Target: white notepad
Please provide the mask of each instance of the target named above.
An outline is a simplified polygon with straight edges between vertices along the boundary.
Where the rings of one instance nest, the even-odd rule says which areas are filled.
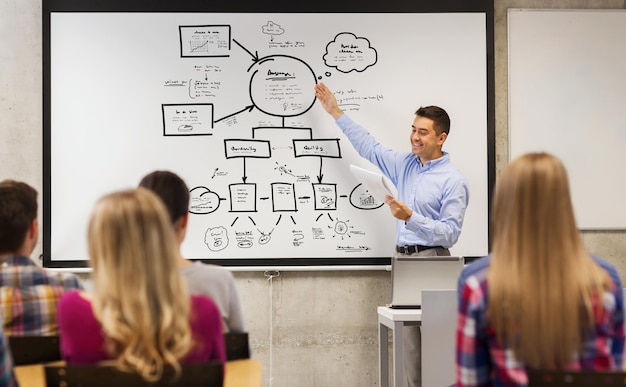
[[[372,196],[380,202],[384,202],[385,197],[386,195],[395,196],[393,187],[382,174],[373,172],[354,165],[350,163],[350,169],[353,174],[367,189]]]

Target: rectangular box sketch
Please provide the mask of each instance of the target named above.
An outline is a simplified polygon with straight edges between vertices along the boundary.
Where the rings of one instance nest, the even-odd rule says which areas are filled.
[[[224,141],[225,147],[225,155],[227,159],[232,158],[250,157],[251,158],[271,158],[271,152],[269,141],[257,140],[250,140],[228,139]]]
[[[296,211],[296,205],[295,190],[293,184],[287,183],[271,183],[272,191],[272,199],[273,211],[277,212],[286,211]]]
[[[202,135],[212,135],[213,123],[213,104],[208,103],[204,104],[162,104],[163,128],[163,132],[164,136],[179,136]]]
[[[231,205],[230,210],[232,212],[252,212],[256,211],[256,184],[247,184],[243,183],[241,184],[229,184],[230,197],[230,201]]]
[[[179,26],[180,42],[180,53],[181,57],[228,57],[230,53],[231,30],[231,26],[227,25],[211,25],[183,26]]]
[[[339,139],[315,139],[313,140],[293,140],[295,158],[296,157],[300,157],[313,156],[335,158],[341,158],[341,151],[339,145]]]

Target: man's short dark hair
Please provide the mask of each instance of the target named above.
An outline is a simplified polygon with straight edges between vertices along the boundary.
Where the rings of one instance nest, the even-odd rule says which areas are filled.
[[[156,171],[147,175],[140,181],[139,186],[150,190],[158,195],[164,203],[169,213],[172,224],[188,212],[190,196],[189,191],[184,181],[179,176],[172,172],[166,171]]]
[[[4,253],[11,252],[9,253],[17,252],[22,245],[26,237],[28,231],[32,223],[36,218],[38,209],[37,198],[37,191],[26,183],[13,180],[5,180],[0,183],[0,252]]]
[[[433,120],[435,130],[438,135],[442,133],[449,134],[450,126],[450,118],[445,110],[437,106],[428,106],[424,107],[421,107],[414,113],[418,116],[427,118]]]

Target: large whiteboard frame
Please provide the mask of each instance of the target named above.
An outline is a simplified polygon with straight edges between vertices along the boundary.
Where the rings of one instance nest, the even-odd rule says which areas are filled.
[[[621,162],[626,146],[626,110],[623,105],[626,98],[626,46],[623,39],[626,34],[626,9],[607,10],[508,9],[509,84],[509,155],[511,159],[530,151],[546,151],[555,155],[563,161],[568,171],[574,208],[579,228],[589,230],[607,230],[626,229],[626,202],[622,197],[626,187]]]
[[[51,52],[52,42],[46,32],[50,32],[52,27],[50,23],[55,14],[63,16],[67,10],[63,4],[61,11],[53,6],[54,1],[49,1],[44,8],[44,130],[44,136],[46,144],[44,151],[45,168],[44,195],[44,265],[51,267],[83,267],[86,263],[84,257],[67,259],[72,254],[59,253],[63,249],[55,251],[54,243],[64,234],[64,248],[69,248],[71,252],[73,248],[69,241],[80,245],[82,235],[77,230],[84,228],[86,213],[90,212],[92,202],[100,195],[115,189],[134,186],[140,177],[151,170],[156,168],[173,170],[182,175],[191,187],[201,186],[194,179],[184,175],[182,165],[174,164],[163,164],[157,165],[148,161],[144,166],[140,157],[132,161],[142,166],[133,172],[132,166],[128,166],[121,174],[128,174],[125,180],[105,179],[105,185],[98,186],[94,180],[89,181],[91,176],[103,166],[90,166],[92,155],[97,154],[96,150],[101,143],[105,147],[109,145],[104,137],[97,140],[91,140],[92,133],[82,138],[76,131],[71,133],[72,138],[63,137],[59,131],[54,132],[54,121],[59,128],[59,123],[72,125],[71,121],[76,116],[64,116],[55,104],[59,102],[59,98],[53,97],[59,93],[52,84],[56,75],[50,68],[54,66],[55,55],[60,55],[55,51]],[[481,130],[468,130],[469,133],[463,133],[464,128],[472,126],[463,124],[476,119],[467,119],[462,111],[455,111],[455,104],[449,101],[450,90],[445,87],[440,88],[439,94],[430,89],[426,97],[418,95],[420,99],[428,97],[430,103],[437,103],[448,108],[453,118],[452,132],[449,140],[446,144],[456,164],[474,185],[472,189],[470,206],[464,227],[464,232],[458,245],[461,250],[454,253],[458,254],[465,252],[467,256],[480,256],[487,253],[488,237],[488,223],[487,218],[490,188],[493,183],[494,166],[493,157],[494,142],[493,137],[493,88],[487,87],[493,79],[493,65],[491,52],[493,38],[492,34],[493,16],[492,11],[485,11],[483,17],[485,32],[484,63],[485,67],[482,79],[485,88],[484,100],[477,98],[471,101],[473,105],[467,110],[476,109],[480,111],[483,119],[478,121],[482,126]],[[256,258],[248,256],[241,257],[225,254],[217,257],[197,256],[192,251],[185,254],[190,257],[230,266],[323,265],[387,265],[392,252],[374,255],[361,251],[351,256],[345,255],[341,256],[318,256],[309,253],[303,254],[295,254],[276,257],[268,255]],[[357,121],[362,122],[371,130],[375,127],[389,125],[390,117],[398,117],[391,127],[400,129],[409,125],[412,119],[412,112],[415,107],[412,97],[409,103],[398,101],[392,104],[398,108],[389,110],[385,105],[383,113],[377,114],[380,118],[372,116],[363,118],[358,110],[350,113]],[[405,134],[401,135],[399,140],[389,132],[374,132],[384,145],[400,149],[409,142]],[[337,135],[337,130],[331,120],[322,114],[322,120],[313,119],[311,126],[319,127],[323,126],[329,135],[319,135],[315,137],[325,138],[342,137]],[[319,78],[338,90],[345,92],[352,88],[347,84],[342,84],[339,80],[342,74],[338,71],[332,74],[325,72],[326,79]],[[90,199],[77,208],[70,207],[82,199],[75,196],[68,202],[59,207],[58,204],[70,191],[80,187],[82,194]],[[324,175],[333,178],[337,181],[353,178],[343,170],[333,177],[333,172],[324,169]],[[463,158],[464,149],[473,141],[478,141],[477,146],[473,147],[476,154],[467,159]],[[455,16],[444,11],[433,9],[427,17],[446,19],[446,15]],[[344,138],[341,149],[342,157],[350,157],[355,158],[346,154],[353,151]],[[194,19],[194,15],[182,14],[186,7],[178,6],[175,18],[189,18]],[[64,83],[63,95],[72,95],[71,87],[82,88],[83,84],[68,85]],[[84,40],[85,45],[79,44],[68,44],[65,48],[81,48],[89,52],[88,41]],[[393,88],[381,89],[384,97],[394,101]],[[132,145],[137,145],[140,141],[140,137],[130,141],[131,147],[123,154],[122,159],[133,152]],[[66,14],[76,18],[77,11],[83,11],[82,6],[72,5],[73,9]],[[98,158],[106,163],[116,164],[115,153],[109,158]],[[99,117],[95,122],[105,118],[105,114],[94,109],[89,112]],[[71,173],[65,173],[71,170],[73,164],[86,161],[88,166],[82,165]],[[334,15],[343,20],[342,25],[356,15]],[[165,109],[175,107],[176,103],[163,104],[163,121],[166,116]],[[96,103],[86,103],[82,107],[96,106],[106,100],[95,99]],[[231,25],[228,21],[228,14],[220,14],[220,20],[226,20],[223,25]],[[311,123],[303,119],[296,126],[306,126]],[[195,22],[181,21],[178,25],[195,25]],[[388,240],[394,238],[392,233],[384,239],[386,244],[392,245]],[[368,77],[361,77],[358,86],[362,86],[363,82],[367,82]],[[119,13],[121,19],[131,17],[132,13],[125,14]],[[99,9],[89,11],[83,15],[93,17],[92,11],[104,11]],[[121,163],[112,171],[120,171],[125,165]],[[62,167],[59,166],[59,157],[66,158]],[[91,173],[81,174],[77,172],[88,168]],[[79,221],[71,221],[73,214],[78,214]],[[395,49],[404,49],[394,46],[394,42],[389,42],[389,46]],[[361,162],[361,166],[374,168],[366,162]],[[369,16],[377,16],[364,14],[360,17],[365,21]],[[167,136],[167,126],[163,124],[163,134]],[[89,141],[96,141],[88,147],[83,146]],[[472,9],[472,15],[483,13]],[[468,241],[464,249],[463,245],[464,236]],[[145,9],[137,14],[147,13],[150,9]],[[156,17],[168,17],[168,14],[160,14]],[[64,213],[63,220],[58,216],[53,215]],[[89,19],[89,22],[97,22],[97,14],[95,19]],[[283,117],[283,126],[289,126]],[[182,148],[175,148],[177,152],[183,152]],[[320,107],[312,106],[311,112]],[[254,19],[254,14],[245,16]],[[247,47],[241,47],[246,51],[251,52]],[[102,84],[98,90],[106,89]],[[248,160],[249,169],[253,164]],[[398,17],[406,17],[410,15],[398,15]],[[134,65],[130,56],[130,66]],[[124,11],[137,11],[136,8]],[[97,175],[104,177],[105,173],[101,173]],[[185,55],[181,48],[181,57]],[[112,61],[106,65],[115,65]],[[120,74],[122,78],[129,74]],[[404,91],[396,93],[402,96]],[[324,166],[330,163],[324,160]],[[395,17],[389,13],[388,18]],[[493,9],[486,5],[485,9]],[[420,18],[427,14],[419,14]],[[78,119],[78,123],[86,121]],[[372,89],[367,90],[371,95]],[[408,14],[413,13],[400,10]],[[372,76],[366,72],[362,74]],[[127,47],[121,48],[130,51]],[[115,45],[111,44],[109,50]],[[462,52],[456,54],[463,56]],[[330,15],[327,21],[331,21]],[[214,22],[209,24],[218,25]],[[101,70],[96,73],[102,74]],[[384,28],[384,23],[380,23]],[[217,117],[212,118],[217,121]],[[253,124],[258,125],[258,121]],[[90,193],[90,189],[95,190]],[[473,135],[474,139],[470,140]]]

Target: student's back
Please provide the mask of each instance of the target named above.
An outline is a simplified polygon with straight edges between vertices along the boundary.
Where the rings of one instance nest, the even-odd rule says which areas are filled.
[[[42,335],[58,335],[56,316],[57,302],[67,290],[83,289],[75,274],[54,272],[40,268],[29,257],[36,245],[38,237],[37,207],[37,191],[25,183],[11,180],[0,181],[0,306],[2,314],[4,333],[9,336]]]
[[[189,292],[192,294],[205,295],[211,297],[220,310],[222,318],[226,328],[230,332],[244,332],[245,328],[237,291],[232,273],[228,270],[218,265],[205,264],[198,262],[194,262],[193,264],[185,266],[180,269],[183,276],[187,281]]]
[[[63,333],[61,344],[61,350],[64,360],[71,364],[91,364],[116,358],[116,354],[107,351],[107,339],[102,330],[102,326],[94,314],[91,301],[78,292],[68,292],[61,300],[59,304],[59,319],[60,329]],[[209,298],[201,296],[191,296],[191,313],[189,321],[194,342],[198,344],[180,360],[184,362],[201,362],[211,360],[225,361],[219,344],[222,340],[220,315],[216,305]]]
[[[94,363],[111,358],[119,369],[137,372],[147,381],[158,381],[164,368],[169,365],[179,370],[181,361],[227,361],[219,310],[212,300],[203,296],[190,296],[176,263],[177,249],[167,212],[161,200],[149,190],[140,189],[115,192],[101,198],[96,204],[90,218],[88,230],[88,247],[94,287],[93,294],[70,292],[61,299],[58,313],[62,355],[69,363]]]
[[[188,210],[189,204],[189,190],[184,181],[177,175],[168,171],[155,171],[142,178],[139,186],[151,190],[159,196],[168,210],[176,238],[179,244],[178,266],[187,282],[189,293],[205,295],[213,299],[219,307],[226,331],[235,332],[245,332],[245,326],[239,298],[232,273],[223,267],[197,262],[192,262],[183,258],[180,252],[180,247],[186,235],[189,214]]]
[[[531,153],[514,160],[502,173],[497,183],[492,210],[492,251],[489,257],[483,258],[466,267],[459,278],[459,307],[457,333],[457,386],[526,386],[528,382],[527,369],[598,370],[621,369],[623,360],[624,338],[624,316],[622,286],[617,270],[607,262],[586,252],[576,226],[565,168],[557,158],[544,153]]]

